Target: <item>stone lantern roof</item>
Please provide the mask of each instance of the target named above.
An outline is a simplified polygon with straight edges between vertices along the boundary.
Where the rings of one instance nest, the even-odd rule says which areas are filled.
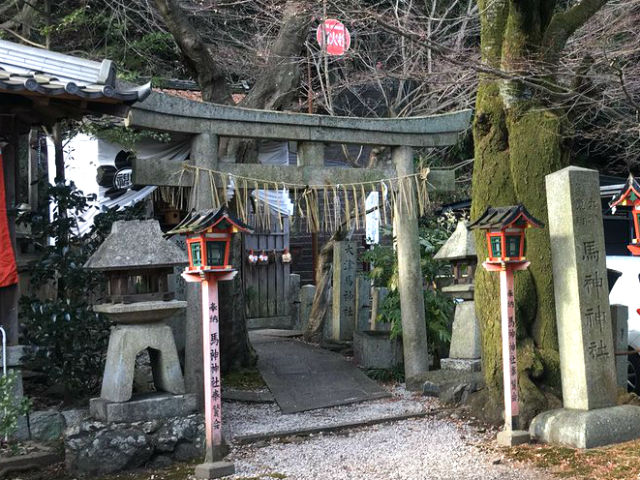
[[[434,256],[434,259],[450,261],[454,260],[475,259],[476,253],[473,233],[467,229],[466,223],[464,220],[460,220],[454,232],[440,249]]]
[[[96,270],[120,270],[169,267],[187,264],[188,260],[185,251],[172,242],[164,238],[157,220],[134,220],[130,221],[117,221],[113,224],[111,232],[104,242],[85,264],[85,268]]]

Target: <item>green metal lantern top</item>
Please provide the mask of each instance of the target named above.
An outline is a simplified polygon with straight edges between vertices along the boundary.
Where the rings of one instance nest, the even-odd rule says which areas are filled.
[[[532,227],[543,228],[544,224],[531,215],[524,206],[520,205],[499,207],[488,207],[486,211],[476,220],[469,225],[468,229],[493,230],[491,231],[504,230],[508,228],[528,228]]]
[[[177,234],[198,234],[210,229],[227,230],[234,232],[241,232],[252,233],[254,230],[229,212],[225,206],[218,209],[211,209],[199,211],[192,211],[175,227],[164,235],[168,237]]]

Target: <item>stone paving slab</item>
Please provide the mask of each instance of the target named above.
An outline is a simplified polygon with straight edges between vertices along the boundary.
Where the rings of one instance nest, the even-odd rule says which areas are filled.
[[[254,391],[246,390],[224,389],[223,387],[222,395],[222,399],[226,401],[234,401],[250,403],[271,403],[275,402],[275,399],[269,391]]]
[[[304,333],[302,330],[278,329],[261,329],[256,331],[259,335],[264,336],[282,337],[285,338],[301,337]]]
[[[259,331],[252,331],[249,336],[258,355],[258,368],[283,413],[292,413],[382,398],[391,395],[352,364],[345,360],[342,356],[299,341],[264,335]]]

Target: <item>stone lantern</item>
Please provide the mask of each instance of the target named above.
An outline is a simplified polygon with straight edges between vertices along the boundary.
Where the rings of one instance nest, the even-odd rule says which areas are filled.
[[[453,270],[453,282],[450,286],[443,287],[442,291],[448,293],[452,296],[466,300],[472,300],[474,287],[473,281],[477,263],[477,259],[473,234],[467,229],[465,221],[460,220],[454,232],[440,249],[434,256],[434,259],[446,261],[452,264]]]
[[[104,272],[107,279],[106,302],[94,306],[94,311],[105,315],[116,324],[111,331],[100,398],[91,400],[91,413],[96,418],[107,421],[137,421],[155,417],[186,415],[195,409],[195,395],[185,395],[185,388],[172,329],[163,321],[186,307],[186,302],[174,300],[174,293],[169,290],[168,275],[174,271],[172,267],[187,264],[187,256],[174,242],[164,239],[157,220],[140,221],[119,221],[114,223],[110,234],[85,264],[85,268]],[[154,384],[159,395],[131,401],[136,355],[145,349],[149,351]],[[152,402],[155,408],[147,408],[144,402]]]
[[[441,360],[441,368],[449,370],[479,371],[481,367],[481,340],[479,327],[475,312],[475,308],[473,299],[474,287],[473,281],[477,263],[477,259],[473,234],[467,227],[465,221],[460,220],[455,231],[435,255],[434,259],[446,261],[452,263],[454,276],[452,284],[442,288],[442,292],[447,294],[458,300],[455,309],[449,357]]]

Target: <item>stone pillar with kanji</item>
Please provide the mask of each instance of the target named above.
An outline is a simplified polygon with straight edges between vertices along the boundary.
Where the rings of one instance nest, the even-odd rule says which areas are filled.
[[[346,341],[352,339],[355,327],[356,309],[356,276],[357,254],[357,246],[356,242],[350,241],[340,241],[334,243],[333,258],[333,284],[332,309],[333,313],[332,318],[333,322],[332,331],[332,336],[334,341]]]
[[[532,420],[530,427],[531,436],[539,441],[581,448],[590,448],[627,441],[640,437],[640,407],[629,405],[617,405],[617,389],[613,339],[607,285],[606,258],[600,194],[599,175],[597,171],[576,167],[569,167],[546,176],[546,185],[559,349],[563,399],[564,408],[543,412]]]

